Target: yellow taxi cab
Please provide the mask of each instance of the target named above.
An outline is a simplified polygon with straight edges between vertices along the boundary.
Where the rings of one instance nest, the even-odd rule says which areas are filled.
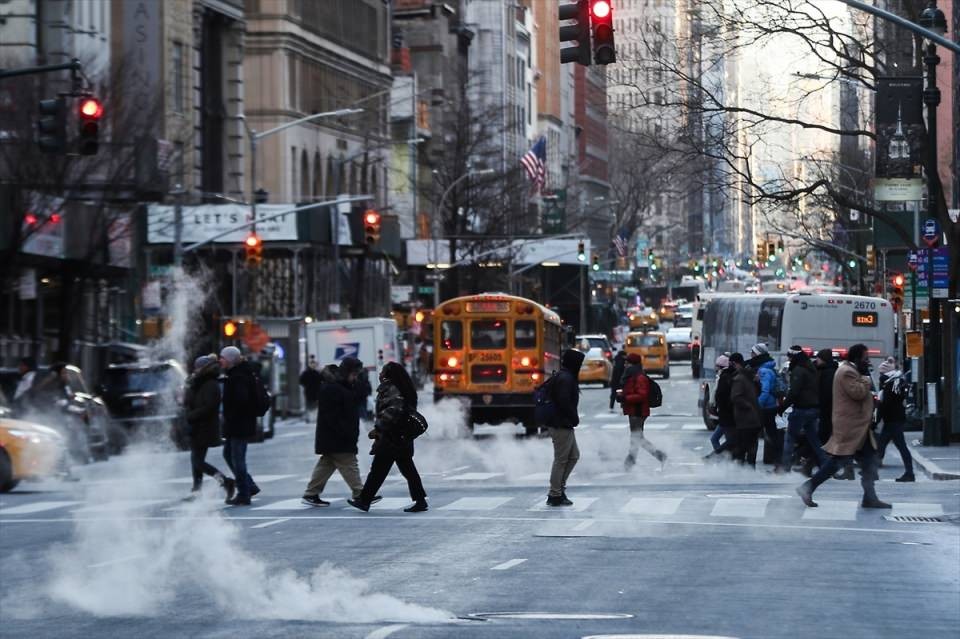
[[[670,301],[664,301],[659,310],[659,317],[660,321],[673,321],[674,319],[678,303]]]
[[[611,360],[612,356],[612,347],[604,334],[576,336],[576,348],[585,354],[585,359],[581,366],[578,378],[580,383],[599,383],[604,387],[609,386],[613,367]]]
[[[633,330],[654,330],[659,328],[659,317],[656,309],[651,309],[647,308],[643,309],[633,308],[628,313],[629,327]]]
[[[30,422],[8,418],[9,410],[4,407],[0,398],[0,492],[10,492],[24,479],[40,478],[57,474],[61,469],[67,451],[63,436],[54,429]]]
[[[668,379],[670,375],[668,346],[664,332],[632,332],[627,335],[625,346],[626,354],[636,353],[641,355],[643,367],[646,373],[660,374],[664,379]]]

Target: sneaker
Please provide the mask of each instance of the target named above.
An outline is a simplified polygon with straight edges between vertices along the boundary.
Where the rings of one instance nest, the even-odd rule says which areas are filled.
[[[812,492],[809,487],[807,482],[796,488],[796,492],[800,497],[804,503],[808,507],[818,507],[818,504],[812,500]]]
[[[253,485],[253,486],[251,490],[251,497],[258,495],[261,491],[261,490],[258,485]]]
[[[362,501],[359,499],[348,499],[347,502],[349,505],[355,508],[364,512],[368,512],[370,508],[370,504]]]
[[[891,509],[892,505],[888,503],[882,501],[878,499],[874,499],[870,500],[864,499],[861,504],[862,507],[866,509]]]
[[[236,482],[234,479],[225,477],[222,486],[226,493],[226,501],[232,500],[236,493]]]
[[[559,507],[573,504],[567,500],[567,503],[564,503],[564,499],[562,495],[560,496],[548,496],[546,502],[547,506],[555,507]]]
[[[232,506],[247,506],[251,505],[250,497],[245,497],[238,496],[226,501],[226,504]]]
[[[909,482],[915,482],[915,477],[914,473],[910,472],[906,472],[900,477],[895,479],[896,482],[902,482],[900,483]]]
[[[565,492],[564,491],[561,495],[561,505],[566,506],[572,506],[573,502],[568,498]]]
[[[424,500],[418,500],[412,505],[404,509],[404,512],[411,513],[424,512],[428,510],[428,503]]]
[[[310,506],[319,507],[328,507],[330,504],[330,502],[323,500],[317,495],[303,495],[301,501],[302,503]]]
[[[376,503],[382,500],[384,498],[380,495],[375,495],[370,501],[371,505]]]

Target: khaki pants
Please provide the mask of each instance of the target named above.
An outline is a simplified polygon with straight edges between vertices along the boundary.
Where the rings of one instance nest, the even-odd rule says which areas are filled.
[[[323,491],[327,482],[334,472],[338,471],[351,490],[353,499],[358,497],[362,491],[363,485],[358,466],[357,455],[350,453],[338,453],[334,454],[325,454],[321,455],[314,468],[308,485],[304,492],[304,496],[319,496]]]
[[[556,428],[550,427],[549,432],[554,446],[554,458],[551,471],[549,497],[559,497],[565,492],[566,482],[580,456],[573,428]]]

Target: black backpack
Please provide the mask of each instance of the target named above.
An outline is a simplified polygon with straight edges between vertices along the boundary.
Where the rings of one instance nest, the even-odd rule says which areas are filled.
[[[556,418],[557,410],[553,397],[553,386],[557,377],[555,373],[534,390],[533,396],[534,402],[534,422],[538,425],[551,425]]]
[[[647,378],[649,386],[648,387],[648,404],[650,408],[657,408],[662,406],[663,397],[661,388],[657,382],[644,373]]]

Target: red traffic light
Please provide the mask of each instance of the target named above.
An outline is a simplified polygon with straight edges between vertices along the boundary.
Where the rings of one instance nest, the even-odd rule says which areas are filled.
[[[379,213],[374,210],[370,209],[365,212],[364,216],[364,220],[365,224],[370,225],[374,225],[379,224],[381,217]]]
[[[599,0],[593,4],[591,10],[593,16],[600,19],[605,19],[610,14],[611,8],[610,3],[605,0]]]
[[[103,107],[101,102],[95,98],[89,97],[81,100],[79,107],[79,112],[82,118],[95,120],[100,118],[103,113]]]
[[[895,287],[902,287],[905,282],[905,277],[901,274],[897,274],[893,277],[892,281]]]
[[[28,226],[34,226],[39,221],[36,215],[32,213],[27,213],[24,217],[24,223]]]
[[[253,233],[250,233],[245,240],[246,245],[251,248],[256,248],[261,244],[261,240],[259,236]]]

